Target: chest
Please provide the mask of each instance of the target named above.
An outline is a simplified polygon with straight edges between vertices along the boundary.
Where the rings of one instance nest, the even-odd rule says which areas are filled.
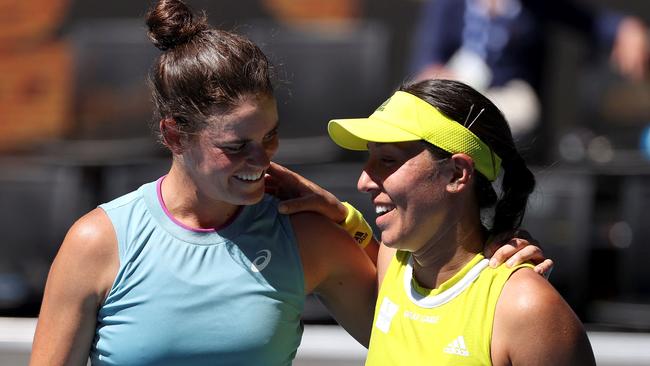
[[[93,364],[166,365],[191,365],[222,364],[226,365],[259,364],[281,365],[290,364],[300,341],[302,330],[300,319],[304,298],[300,265],[296,261],[297,255],[291,246],[283,245],[273,235],[249,237],[241,235],[236,242],[225,241],[213,246],[187,246],[160,232],[152,232],[145,243],[132,255],[126,255],[113,287],[98,315],[98,324],[92,354]]]

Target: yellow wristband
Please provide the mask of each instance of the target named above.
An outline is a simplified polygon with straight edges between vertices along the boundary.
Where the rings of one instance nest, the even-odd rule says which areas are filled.
[[[344,221],[340,225],[351,235],[361,248],[365,248],[371,240],[373,234],[371,228],[359,211],[350,204],[346,202],[341,203],[347,208],[348,212]]]

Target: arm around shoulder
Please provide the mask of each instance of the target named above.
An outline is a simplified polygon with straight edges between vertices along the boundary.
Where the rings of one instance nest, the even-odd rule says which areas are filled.
[[[306,293],[313,292],[317,294],[334,317],[350,334],[362,344],[367,347],[369,340],[374,308],[376,297],[375,287],[376,275],[376,268],[370,259],[349,235],[337,225],[319,214],[306,212],[292,215],[292,223],[300,249],[301,258],[304,270]]]
[[[504,287],[496,307],[492,340],[492,360],[494,365],[595,365],[594,355],[585,330],[579,319],[557,291],[544,279],[529,269],[520,269],[513,274]]]
[[[117,272],[119,264],[117,248],[117,241],[112,224],[103,210],[98,208],[79,219],[69,230],[51,267],[48,277],[33,344],[30,365],[86,365],[95,329],[97,311],[111,287]]]

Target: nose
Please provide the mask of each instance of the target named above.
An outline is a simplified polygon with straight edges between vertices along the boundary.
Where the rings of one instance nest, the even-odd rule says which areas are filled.
[[[270,160],[273,155],[275,151],[270,151],[262,145],[257,145],[250,150],[252,150],[247,160],[250,165],[257,167],[265,168],[270,165]]]
[[[374,190],[378,190],[379,186],[371,176],[368,170],[367,165],[363,170],[359,178],[357,184],[357,190],[363,193],[368,193]]]

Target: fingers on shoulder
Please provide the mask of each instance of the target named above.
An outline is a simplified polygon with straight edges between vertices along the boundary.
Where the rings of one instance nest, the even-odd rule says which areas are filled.
[[[522,239],[513,239],[499,248],[492,256],[491,261],[495,266],[505,262],[510,266],[517,265],[527,261],[535,263],[542,263],[545,259],[544,255],[540,247],[535,245],[530,245],[530,242]]]

